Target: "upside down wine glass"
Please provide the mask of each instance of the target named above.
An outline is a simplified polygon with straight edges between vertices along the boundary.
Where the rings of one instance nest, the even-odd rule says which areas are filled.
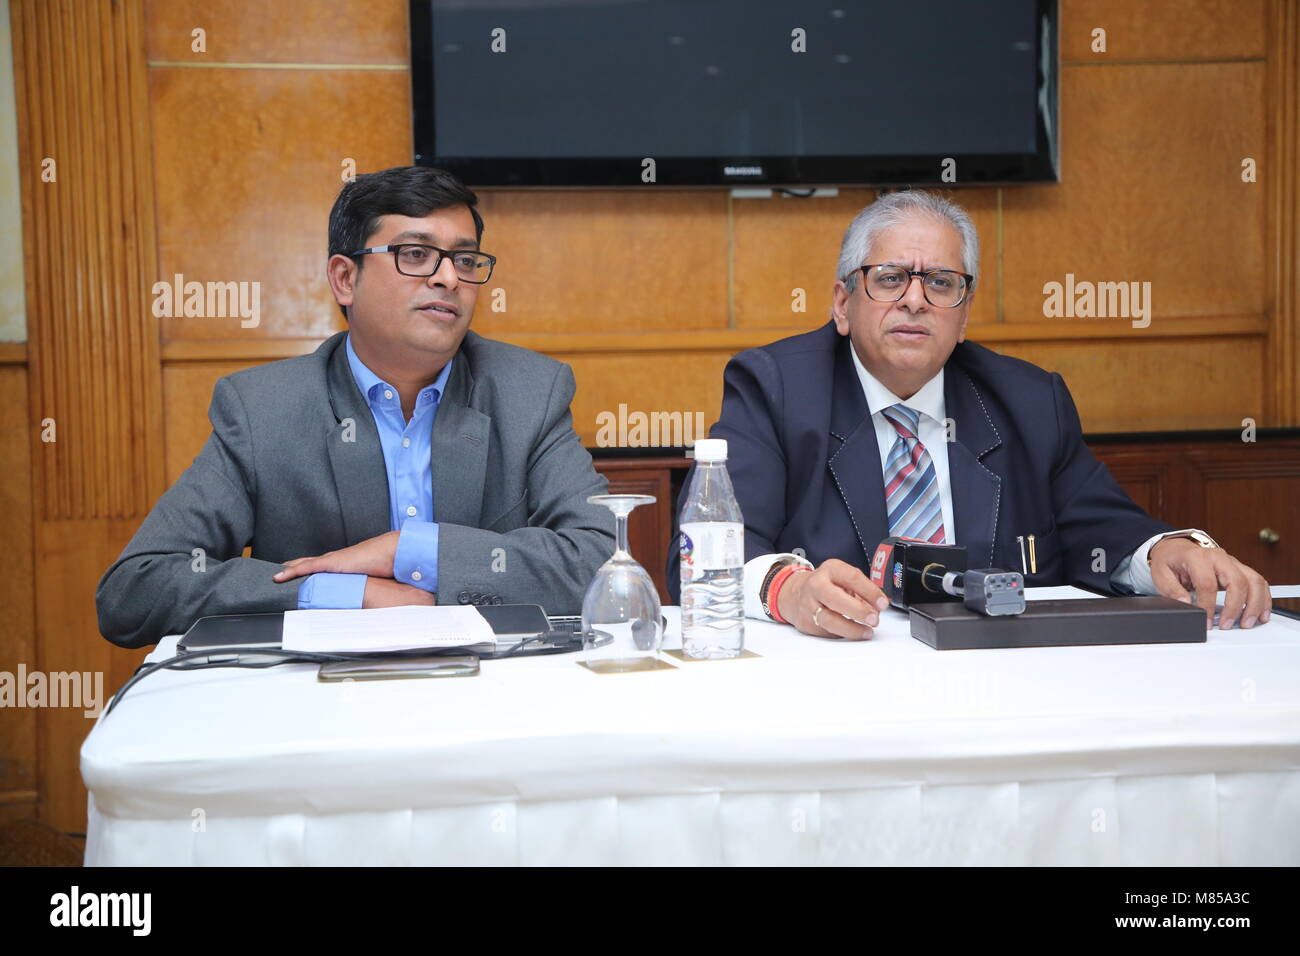
[[[590,669],[601,672],[618,672],[651,669],[657,666],[663,633],[660,602],[656,588],[647,572],[629,553],[627,517],[635,507],[656,501],[655,496],[630,494],[590,495],[588,502],[605,506],[615,513],[617,540],[615,553],[599,570],[586,591],[582,611],[585,662]]]

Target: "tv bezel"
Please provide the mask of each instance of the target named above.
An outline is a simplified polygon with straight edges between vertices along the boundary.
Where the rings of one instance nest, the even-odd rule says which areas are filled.
[[[1038,89],[1044,92],[1048,116],[1036,109],[1036,150],[1028,154],[956,154],[956,181],[944,181],[942,162],[950,156],[800,156],[656,157],[654,183],[642,182],[642,157],[502,158],[439,156],[436,148],[433,58],[432,0],[409,0],[414,163],[445,169],[474,187],[563,189],[764,188],[798,190],[830,188],[930,186],[942,188],[979,185],[992,186],[1059,182],[1060,175],[1059,150],[1059,13],[1057,0],[1036,0],[1036,19],[1046,27],[1050,73],[1044,77],[1039,47]],[[758,167],[762,174],[726,174],[726,167]]]

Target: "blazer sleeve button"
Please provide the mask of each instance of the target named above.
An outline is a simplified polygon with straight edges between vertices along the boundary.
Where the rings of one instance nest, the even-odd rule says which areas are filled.
[[[458,602],[463,605],[470,603],[470,594],[467,590],[463,590],[458,593],[457,598]]]

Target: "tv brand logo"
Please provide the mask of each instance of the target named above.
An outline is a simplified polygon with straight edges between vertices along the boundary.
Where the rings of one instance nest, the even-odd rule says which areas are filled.
[[[737,176],[760,177],[764,175],[763,167],[755,165],[749,166],[737,166],[725,165],[723,171],[725,176]]]

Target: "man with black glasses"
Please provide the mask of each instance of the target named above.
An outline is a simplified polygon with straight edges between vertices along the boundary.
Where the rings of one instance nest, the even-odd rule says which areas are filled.
[[[831,321],[820,329],[739,354],[726,367],[722,413],[710,436],[729,441],[728,468],[746,525],[745,613],[786,623],[817,637],[868,638],[888,601],[866,574],[879,541],[892,535],[966,547],[970,568],[997,567],[1023,572],[1028,586],[1074,584],[1117,593],[1158,593],[1188,601],[1191,590],[1211,621],[1218,589],[1226,590],[1220,628],[1267,621],[1272,607],[1266,581],[1197,529],[1175,529],[1146,515],[1087,448],[1073,401],[1061,376],[964,340],[978,273],[978,239],[968,214],[953,202],[922,190],[885,194],[857,216],[844,235],[836,276]],[[671,590],[679,585],[675,552],[667,570]]]
[[[552,613],[578,613],[588,581],[614,548],[612,514],[585,499],[608,489],[573,430],[570,408],[576,385],[569,366],[527,350],[485,339],[469,330],[479,288],[491,277],[496,259],[480,249],[483,226],[474,193],[441,169],[403,167],[360,176],[343,187],[330,214],[328,281],[349,325],[309,355],[241,371],[217,381],[209,413],[213,431],[198,458],[160,499],[96,591],[100,630],[111,642],[131,648],[150,644],[206,615],[311,608],[352,608],[420,604],[538,603]]]

